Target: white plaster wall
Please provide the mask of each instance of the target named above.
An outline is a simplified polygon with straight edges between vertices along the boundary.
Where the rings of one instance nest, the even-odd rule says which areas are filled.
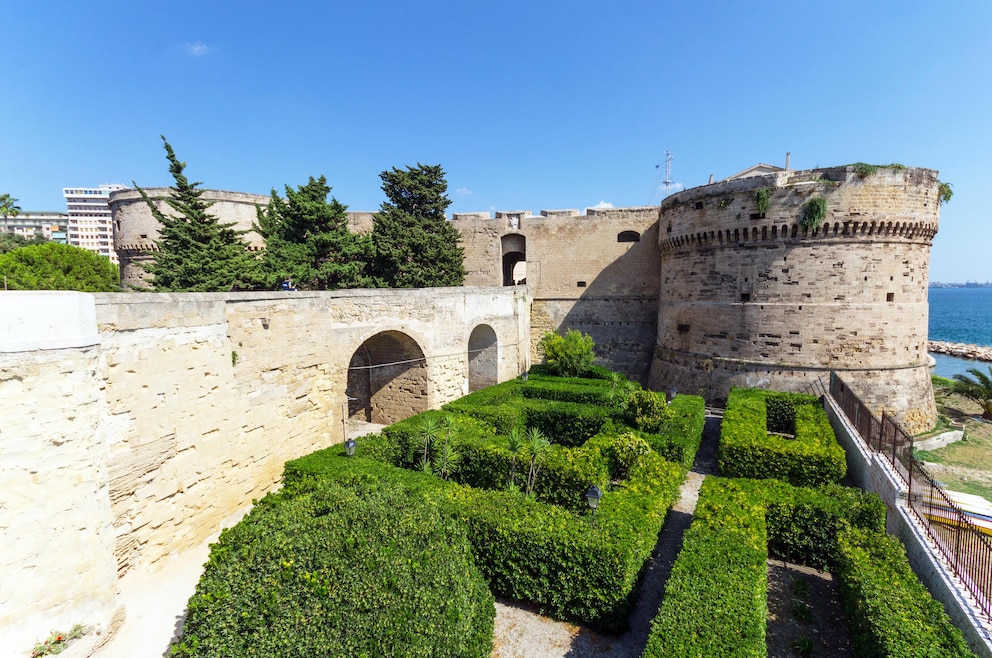
[[[100,358],[92,295],[77,293],[26,293],[0,292],[0,489],[0,654],[23,655],[54,629],[67,630],[77,623],[105,630],[119,620],[117,565],[113,555],[114,538],[107,473],[108,411],[98,374]]]

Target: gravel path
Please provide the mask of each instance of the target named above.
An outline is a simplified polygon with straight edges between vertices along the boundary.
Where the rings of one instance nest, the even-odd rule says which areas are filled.
[[[630,631],[620,636],[604,635],[580,626],[543,617],[528,607],[497,599],[493,658],[638,658],[646,645],[652,619],[657,615],[674,562],[681,548],[683,535],[691,523],[704,476],[716,473],[716,451],[719,439],[720,410],[708,410],[702,443],[693,466],[680,490],[680,497],[669,513],[657,544],[645,568],[638,601],[630,619]]]

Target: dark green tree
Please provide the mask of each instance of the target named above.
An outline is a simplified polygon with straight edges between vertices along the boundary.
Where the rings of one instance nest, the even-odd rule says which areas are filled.
[[[18,234],[7,232],[0,232],[0,255],[22,247],[34,245],[43,244],[49,241],[41,232],[36,232],[32,238],[28,238]]]
[[[384,287],[403,288],[450,286],[461,286],[464,280],[464,253],[459,232],[446,219],[445,211],[451,202],[446,196],[447,185],[441,165],[432,166],[419,164],[415,167],[385,171],[380,174],[387,199],[375,215],[371,236],[373,245],[373,269],[377,285]]]
[[[156,291],[217,292],[251,289],[257,270],[257,262],[248,251],[243,236],[246,232],[233,229],[234,223],[220,223],[217,217],[207,212],[212,203],[203,201],[199,182],[190,183],[183,173],[186,163],[179,161],[166,138],[162,137],[175,185],[166,201],[176,215],[164,214],[143,189],[135,185],[160,225],[160,235],[156,242],[157,250],[151,253],[155,261],[146,267],[153,276],[152,285]]]
[[[112,292],[120,290],[119,269],[106,257],[86,249],[52,242],[22,247],[0,256],[0,274],[8,290],[71,290],[85,292]]]
[[[331,190],[323,175],[294,190],[289,186],[285,186],[286,198],[282,200],[273,189],[267,208],[259,208],[254,229],[266,240],[260,268],[260,287],[270,289],[276,287],[289,276],[299,289],[320,290],[367,287],[373,283],[366,272],[371,246],[369,237],[351,233],[347,224],[346,206],[332,198],[328,203],[327,198]]]

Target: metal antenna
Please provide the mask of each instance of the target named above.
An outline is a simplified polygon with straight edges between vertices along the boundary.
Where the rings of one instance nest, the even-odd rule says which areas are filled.
[[[663,182],[665,189],[665,197],[670,196],[670,188],[672,184],[671,175],[671,165],[673,157],[671,150],[666,150],[665,169],[665,178]]]

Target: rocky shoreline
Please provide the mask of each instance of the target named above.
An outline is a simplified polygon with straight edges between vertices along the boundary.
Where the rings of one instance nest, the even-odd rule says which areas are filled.
[[[981,361],[992,362],[992,347],[980,346],[971,344],[937,341],[928,341],[928,352]]]

